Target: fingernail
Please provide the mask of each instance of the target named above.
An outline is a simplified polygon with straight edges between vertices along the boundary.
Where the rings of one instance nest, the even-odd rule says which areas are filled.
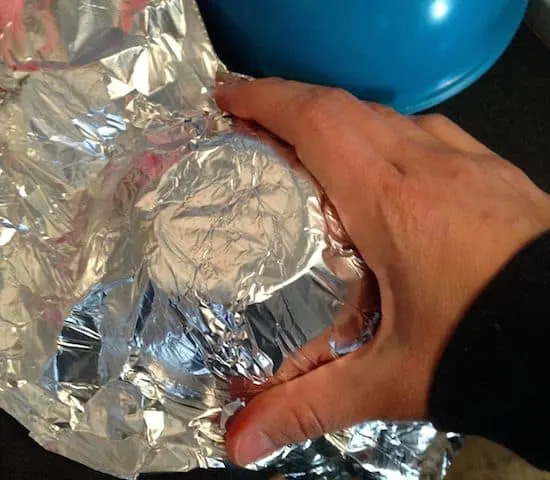
[[[231,83],[223,82],[219,82],[217,85],[217,92],[231,90],[229,89],[234,89],[240,85],[240,83],[236,83],[232,82]]]
[[[232,74],[226,74],[222,76],[218,76],[217,83],[218,88],[229,88],[236,87],[250,80],[249,78],[243,76]]]
[[[277,446],[273,443],[269,437],[262,432],[253,432],[248,434],[244,434],[237,442],[235,455],[237,464],[241,466],[246,466],[255,461],[265,457],[277,450]]]

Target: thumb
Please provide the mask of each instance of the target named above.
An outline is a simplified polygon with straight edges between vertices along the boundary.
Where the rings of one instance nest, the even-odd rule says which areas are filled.
[[[363,349],[325,365],[301,377],[277,386],[253,399],[250,404],[241,411],[230,424],[227,436],[227,448],[230,459],[237,464],[244,466],[267,456],[285,445],[294,444],[371,419],[387,418],[389,412],[394,416],[407,415],[407,405],[399,405],[405,401],[402,395],[397,395],[395,374],[390,374],[393,368],[387,360],[376,359],[370,347]]]

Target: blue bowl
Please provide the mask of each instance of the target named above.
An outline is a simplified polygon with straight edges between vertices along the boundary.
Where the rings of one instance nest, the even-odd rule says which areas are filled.
[[[475,81],[495,63],[511,41],[525,13],[528,0],[198,0],[215,49],[231,70],[258,77],[273,76],[345,88],[361,98],[386,103],[404,113],[413,113],[433,106],[460,92]]]

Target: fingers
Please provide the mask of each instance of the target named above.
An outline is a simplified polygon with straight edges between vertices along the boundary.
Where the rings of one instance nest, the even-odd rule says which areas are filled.
[[[384,226],[381,203],[385,201],[387,191],[400,182],[401,174],[394,163],[388,161],[380,150],[395,144],[394,132],[376,112],[343,91],[274,79],[247,81],[219,88],[217,98],[220,108],[240,118],[255,122],[294,147],[298,158],[317,181],[331,200],[349,236],[360,252],[369,254],[369,264],[375,271],[380,262],[377,257],[381,246],[378,239]],[[368,239],[365,233],[364,225],[369,225]]]
[[[269,384],[276,385],[288,382],[334,360],[335,358],[330,349],[330,342],[332,333],[332,329],[328,328],[319,336],[308,342],[299,350],[291,354],[284,360],[275,376]]]
[[[238,117],[255,121],[293,146],[297,147],[303,143],[303,138],[309,138],[313,134],[317,137],[323,137],[329,134],[327,127],[335,134],[346,128],[338,125],[333,120],[334,116],[341,118],[350,114],[363,116],[359,102],[351,95],[344,91],[277,79],[271,78],[245,82],[235,83],[219,88],[216,98],[220,107]]]
[[[357,282],[351,283],[346,301],[336,313],[333,326],[324,330],[320,335],[307,342],[298,350],[287,355],[273,377],[267,382],[259,385],[242,378],[233,378],[230,387],[232,397],[247,401],[272,387],[283,384],[308,373],[339,358],[343,352],[349,352],[357,349],[361,343],[371,336],[376,327],[372,321],[372,314],[379,311],[379,296],[375,276],[370,272],[365,272],[364,278]]]
[[[255,384],[250,381],[240,377],[235,377],[230,380],[230,391],[232,398],[249,401],[258,395],[276,386],[290,381],[334,360],[335,358],[330,348],[330,344],[332,329],[328,328],[320,335],[307,343],[299,350],[287,356],[282,363],[275,375],[268,382],[261,384]]]
[[[375,139],[379,143],[392,144],[393,133],[373,110],[367,109],[351,95],[342,91],[275,79],[265,79],[219,88],[217,96],[219,107],[238,117],[256,122],[294,147],[300,159],[323,187],[335,204],[345,199],[351,200],[350,193],[379,183],[381,177],[390,171],[391,167],[378,152],[369,139]]]
[[[380,312],[380,301],[377,280],[372,272],[366,271],[360,280],[348,283],[348,290],[345,301],[335,313],[333,326],[324,330],[322,334],[307,343],[298,351],[292,354],[284,361],[275,378],[277,383],[283,383],[305,374],[314,369],[333,361],[340,356],[343,351],[347,352],[357,349],[374,331],[376,327],[372,321],[374,312]]]
[[[251,122],[237,121],[234,125],[236,131],[259,139],[263,144],[268,145],[282,158],[284,158],[294,170],[304,173],[304,167],[296,157],[296,153],[292,147],[285,143],[268,131]]]
[[[420,414],[412,411],[408,396],[398,394],[395,386],[400,384],[394,372],[404,372],[392,363],[391,356],[383,357],[366,348],[330,363],[288,383],[277,386],[253,399],[251,403],[231,422],[227,437],[227,447],[230,458],[239,465],[246,465],[273,452],[286,445],[301,442],[309,438],[317,438],[327,433],[370,419],[387,418],[389,411],[395,419],[412,418]]]

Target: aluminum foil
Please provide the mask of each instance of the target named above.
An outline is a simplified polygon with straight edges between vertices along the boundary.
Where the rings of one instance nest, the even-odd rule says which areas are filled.
[[[318,187],[273,138],[238,127],[218,110],[212,97],[218,73],[226,71],[215,54],[194,0],[0,0],[0,375],[0,406],[26,426],[35,440],[49,450],[115,476],[131,478],[143,472],[187,471],[197,467],[224,467],[224,423],[243,404],[234,379],[260,385],[275,374],[283,361],[293,361],[301,372],[314,366],[299,349],[311,340],[330,331],[330,347],[335,355],[344,354],[371,338],[377,318],[377,304],[364,295],[370,285],[363,264],[347,244],[336,219]],[[373,422],[284,450],[252,467],[275,466],[290,477],[327,478],[441,478],[449,464],[452,442],[428,424],[395,425]]]

